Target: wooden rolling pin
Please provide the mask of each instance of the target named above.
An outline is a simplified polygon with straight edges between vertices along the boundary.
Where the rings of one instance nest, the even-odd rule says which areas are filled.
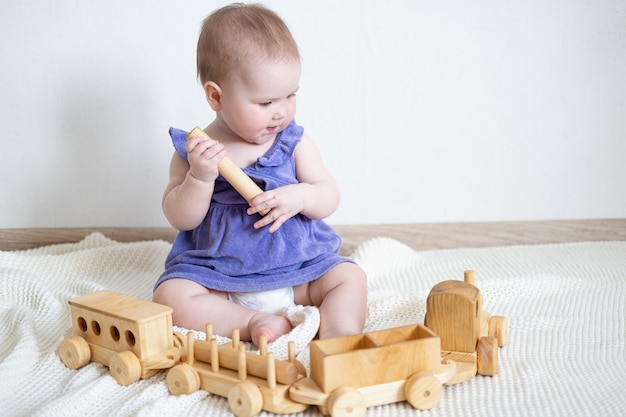
[[[264,191],[249,177],[227,156],[220,161],[218,168],[219,172],[233,187],[238,192],[249,202],[255,197]],[[187,136],[187,140],[197,137],[201,137],[207,139],[211,139],[200,127],[195,126]],[[270,209],[264,209],[258,213],[264,216],[269,213]]]

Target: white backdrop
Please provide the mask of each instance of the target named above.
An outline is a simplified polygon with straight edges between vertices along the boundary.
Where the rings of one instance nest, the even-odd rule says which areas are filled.
[[[526,2],[494,0],[461,1],[393,0],[309,1],[269,0],[265,2],[287,21],[301,48],[304,63],[297,118],[317,142],[342,188],[342,205],[329,220],[333,224],[366,223],[484,221],[626,217],[626,3],[622,0],[531,0]],[[185,128],[208,124],[213,118],[195,76],[195,45],[202,18],[226,2],[146,0],[76,1],[3,0],[0,16],[0,193],[0,227],[129,226],[166,226],[160,203],[172,150],[167,133],[169,125]]]

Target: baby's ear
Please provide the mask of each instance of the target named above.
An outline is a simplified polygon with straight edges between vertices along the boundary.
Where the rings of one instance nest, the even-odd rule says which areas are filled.
[[[213,110],[217,111],[221,110],[221,95],[222,91],[220,86],[216,83],[212,81],[209,81],[204,84],[204,89],[207,101]]]

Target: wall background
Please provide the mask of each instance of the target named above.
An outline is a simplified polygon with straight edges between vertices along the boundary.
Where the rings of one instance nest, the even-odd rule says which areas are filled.
[[[342,204],[329,220],[332,224],[525,220],[626,217],[626,2],[620,0],[478,1],[369,0],[298,2],[286,0],[264,1],[286,20],[300,46],[304,61],[297,119],[316,140],[342,188]],[[160,204],[172,151],[166,131],[170,125],[185,128],[208,124],[213,117],[195,77],[195,46],[201,21],[210,11],[227,3],[214,1],[122,0],[96,1],[60,0],[52,1],[3,1],[0,22],[0,227],[167,226]]]

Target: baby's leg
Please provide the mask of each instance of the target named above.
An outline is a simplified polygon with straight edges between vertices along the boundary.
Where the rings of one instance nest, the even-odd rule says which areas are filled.
[[[319,338],[328,338],[362,333],[364,328],[367,309],[367,281],[365,272],[354,263],[340,263],[318,279],[307,284],[303,284],[294,288],[296,304],[312,304],[319,307],[321,320],[319,334]]]
[[[192,281],[184,279],[171,279],[162,283],[156,290],[153,296],[153,301],[173,307],[173,324],[182,327],[204,331],[206,323],[212,323],[214,332],[219,335],[230,336],[234,328],[240,329],[240,340],[245,341],[252,341],[258,345],[259,339],[262,334],[266,335],[269,343],[292,330],[291,324],[286,318],[256,311],[229,301],[226,293],[210,290]]]

